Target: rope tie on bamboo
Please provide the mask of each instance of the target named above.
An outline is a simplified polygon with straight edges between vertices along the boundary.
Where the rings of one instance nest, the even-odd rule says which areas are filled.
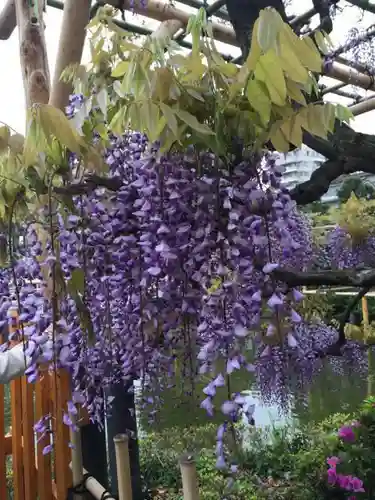
[[[75,486],[73,486],[68,489],[68,493],[67,500],[71,500],[70,499],[74,494],[77,495],[84,495],[89,492],[88,491],[86,487],[86,482],[88,479],[94,477],[89,473],[85,473],[87,474],[84,474],[81,482]]]
[[[366,89],[367,90],[369,90],[374,86],[375,82],[374,74],[371,71],[369,67],[366,67],[365,72],[366,73],[370,80],[370,82]]]
[[[93,478],[93,477],[90,473],[86,473],[85,475],[84,473],[82,480],[78,485],[71,487],[68,489],[68,493],[67,500],[71,499],[73,495],[78,495],[82,496],[89,492],[86,486],[86,483],[88,479]],[[115,499],[118,500],[118,499],[117,495],[114,495],[107,490],[105,490],[102,494],[99,500],[111,500]]]

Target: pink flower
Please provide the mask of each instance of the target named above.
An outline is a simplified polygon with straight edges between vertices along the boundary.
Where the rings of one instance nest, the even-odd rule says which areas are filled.
[[[355,492],[364,492],[365,490],[363,487],[363,481],[356,477],[352,477],[350,481],[351,489]]]
[[[351,486],[351,476],[347,476],[340,474],[338,474],[337,477],[337,482],[338,484],[342,489],[350,491],[352,489]]]
[[[343,426],[339,429],[338,433],[338,437],[344,441],[349,442],[354,442],[355,440],[355,435],[353,430],[352,427],[348,426]]]
[[[331,468],[335,468],[338,463],[340,463],[340,459],[338,457],[334,456],[327,458],[327,463]]]
[[[328,483],[331,485],[335,485],[337,480],[336,468],[332,468],[327,471],[328,479]]]

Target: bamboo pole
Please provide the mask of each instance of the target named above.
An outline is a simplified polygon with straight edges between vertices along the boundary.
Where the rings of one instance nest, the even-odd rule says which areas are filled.
[[[91,0],[64,0],[64,6],[63,15],[54,76],[50,98],[50,104],[62,110],[64,110],[72,90],[72,85],[61,81],[61,74],[69,65],[81,62],[86,32],[86,27],[89,21]]]
[[[173,37],[179,30],[183,28],[183,23],[179,20],[172,19],[165,21],[161,22],[157,29],[152,33],[151,38],[155,39],[164,40]]]
[[[71,464],[73,484],[74,487],[80,485],[83,479],[83,464],[82,447],[81,440],[80,429],[76,426],[77,420],[75,415],[69,414],[74,426],[70,426],[70,441],[72,445],[71,452],[71,457],[72,461]],[[80,500],[81,495],[74,495],[75,500]]]
[[[347,84],[340,82],[340,83],[333,85],[329,87],[327,86],[322,88],[321,93],[321,95],[325,95],[329,93],[334,93],[338,90],[341,89],[347,85]]]
[[[199,494],[196,467],[195,461],[193,455],[183,455],[180,459],[180,467],[182,479],[183,492],[183,496],[184,500],[199,500]]]
[[[371,97],[359,103],[349,106],[349,108],[355,117],[356,116],[371,111],[375,109],[375,97]]]
[[[120,434],[114,437],[114,441],[116,457],[117,478],[118,486],[119,500],[132,500],[132,492],[131,477],[129,455],[129,437],[124,434]]]
[[[84,485],[87,490],[96,500],[101,500],[103,497],[107,500],[119,500],[112,496],[93,476],[88,476],[84,483]],[[83,468],[84,475],[88,474],[87,470]],[[70,468],[72,468],[72,464],[70,464]]]
[[[366,90],[375,90],[375,86],[374,79],[370,76],[366,74],[360,72],[355,69],[346,66],[340,63],[334,62],[323,68],[323,72],[325,76],[328,76],[349,84],[357,86]]]

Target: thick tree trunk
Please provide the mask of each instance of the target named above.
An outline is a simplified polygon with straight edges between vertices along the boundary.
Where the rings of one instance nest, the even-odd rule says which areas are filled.
[[[49,99],[50,85],[49,70],[46,47],[44,32],[43,13],[42,2],[35,2],[38,7],[36,13],[27,0],[16,0],[15,3],[20,45],[20,59],[27,107],[37,103],[44,104],[48,103]]]

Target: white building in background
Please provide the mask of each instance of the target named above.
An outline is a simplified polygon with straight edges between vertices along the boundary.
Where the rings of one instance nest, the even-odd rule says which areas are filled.
[[[304,145],[300,148],[286,154],[279,154],[275,162],[284,168],[282,180],[282,184],[289,189],[293,189],[296,185],[309,180],[313,171],[319,167],[325,161],[325,157]],[[321,199],[322,203],[335,204],[338,200],[337,193],[340,187],[347,176],[342,176],[332,183],[326,194]],[[365,182],[369,182],[375,186],[375,175],[363,173],[356,173],[355,175],[360,177]]]

